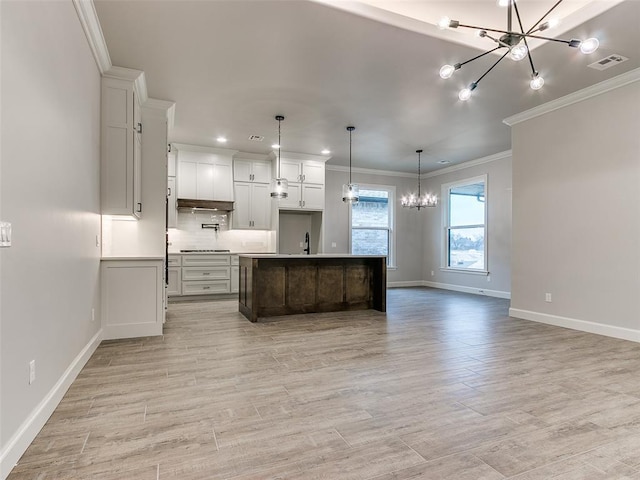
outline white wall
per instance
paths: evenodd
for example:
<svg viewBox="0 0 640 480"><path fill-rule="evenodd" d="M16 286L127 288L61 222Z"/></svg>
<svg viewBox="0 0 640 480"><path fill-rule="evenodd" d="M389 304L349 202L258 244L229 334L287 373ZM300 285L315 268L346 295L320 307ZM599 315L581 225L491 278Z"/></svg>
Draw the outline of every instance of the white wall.
<svg viewBox="0 0 640 480"><path fill-rule="evenodd" d="M416 189L417 185L417 177L396 176L354 172L352 178L354 183L392 186L396 187L395 209L396 215L396 264L397 268L388 270L387 275L389 283L407 282L411 284L420 284L422 277L423 249L423 232L421 216L428 212L404 209L400 207L400 197L408 191ZM348 182L348 172L326 170L326 181L324 233L324 253L349 253L349 206L342 201L342 185ZM336 248L332 247L332 242L336 242Z"/></svg>
<svg viewBox="0 0 640 480"><path fill-rule="evenodd" d="M444 169L423 180L422 186L428 191L438 194L439 202L437 207L424 212L424 262L422 277L429 285L476 293L481 290L490 295L508 298L511 284L510 264L511 260L511 189L512 185L511 156L507 153L468 162L467 168L462 165ZM486 195L487 201L487 268L490 276L447 271L440 268L445 266L443 250L445 239L443 224L443 212L442 185L475 177L487 175Z"/></svg>
<svg viewBox="0 0 640 480"><path fill-rule="evenodd" d="M95 238L100 235L99 198L100 76L72 3L59 2L0 2L1 20L1 150L0 219L13 223L13 247L0 249L1 262L0 415L1 477L5 476L48 417L58 395L64 394L55 385L76 374L99 331L100 320L91 323L91 308L99 312L99 250ZM36 381L28 385L28 366L30 360L36 360ZM46 403L50 393L54 401Z"/></svg>
<svg viewBox="0 0 640 480"><path fill-rule="evenodd" d="M640 203L640 82L636 82L512 126L513 162L513 218L512 315L516 316L640 341ZM552 303L545 302L545 293L552 293Z"/></svg>

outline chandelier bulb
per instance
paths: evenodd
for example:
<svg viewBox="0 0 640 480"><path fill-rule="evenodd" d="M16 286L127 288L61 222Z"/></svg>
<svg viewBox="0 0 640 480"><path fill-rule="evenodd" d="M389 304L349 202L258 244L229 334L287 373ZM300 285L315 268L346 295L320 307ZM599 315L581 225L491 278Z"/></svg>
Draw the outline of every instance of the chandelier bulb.
<svg viewBox="0 0 640 480"><path fill-rule="evenodd" d="M459 100L464 101L466 101L470 99L471 95L471 89L467 88L461 89L458 95Z"/></svg>
<svg viewBox="0 0 640 480"><path fill-rule="evenodd" d="M510 0L497 0L497 6L502 7L507 7L509 4Z"/></svg>
<svg viewBox="0 0 640 480"><path fill-rule="evenodd" d="M528 50L525 44L519 44L513 47L512 47L510 51L510 55L511 59L515 61L519 61L523 59L527 56Z"/></svg>
<svg viewBox="0 0 640 480"><path fill-rule="evenodd" d="M598 49L599 45L599 42L597 38L589 38L588 40L582 41L579 48L583 54L590 54L594 52Z"/></svg>
<svg viewBox="0 0 640 480"><path fill-rule="evenodd" d="M439 29L444 30L449 28L450 26L451 20L449 17L445 16L441 18L440 19L437 25Z"/></svg>
<svg viewBox="0 0 640 480"><path fill-rule="evenodd" d="M530 82L530 87L534 90L539 90L544 84L544 78L542 77L536 72L533 76L532 74L532 79Z"/></svg>
<svg viewBox="0 0 640 480"><path fill-rule="evenodd" d="M447 65L442 66L439 72L440 77L444 79L446 79L450 78L453 74L455 70L455 67L447 64Z"/></svg>

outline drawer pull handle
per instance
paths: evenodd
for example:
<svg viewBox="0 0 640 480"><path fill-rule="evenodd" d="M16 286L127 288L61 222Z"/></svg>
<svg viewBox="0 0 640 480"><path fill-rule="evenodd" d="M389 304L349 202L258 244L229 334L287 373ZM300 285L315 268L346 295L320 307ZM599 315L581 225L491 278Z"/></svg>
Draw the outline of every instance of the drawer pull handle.
<svg viewBox="0 0 640 480"><path fill-rule="evenodd" d="M203 272L202 274L206 276L210 275L210 272Z"/></svg>
<svg viewBox="0 0 640 480"><path fill-rule="evenodd" d="M210 289L210 286L204 286L203 288L204 290L209 289Z"/></svg>

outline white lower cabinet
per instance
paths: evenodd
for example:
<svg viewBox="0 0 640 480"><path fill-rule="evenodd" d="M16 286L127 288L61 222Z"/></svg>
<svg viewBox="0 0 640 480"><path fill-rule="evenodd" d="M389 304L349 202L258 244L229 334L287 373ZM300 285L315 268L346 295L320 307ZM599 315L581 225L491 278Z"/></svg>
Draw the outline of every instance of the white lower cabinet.
<svg viewBox="0 0 640 480"><path fill-rule="evenodd" d="M193 254L191 255L182 255L181 280L181 295L229 294L231 290L231 255L217 255Z"/></svg>
<svg viewBox="0 0 640 480"><path fill-rule="evenodd" d="M110 259L106 258L101 260L102 326L105 340L162 335L165 310L164 305L163 259L118 258Z"/></svg>
<svg viewBox="0 0 640 480"><path fill-rule="evenodd" d="M181 295L182 286L181 283L182 273L181 269L182 261L182 256L175 254L170 254L168 257L168 277L167 296L174 296Z"/></svg>
<svg viewBox="0 0 640 480"><path fill-rule="evenodd" d="M236 254L231 257L231 293L239 293L239 258Z"/></svg>

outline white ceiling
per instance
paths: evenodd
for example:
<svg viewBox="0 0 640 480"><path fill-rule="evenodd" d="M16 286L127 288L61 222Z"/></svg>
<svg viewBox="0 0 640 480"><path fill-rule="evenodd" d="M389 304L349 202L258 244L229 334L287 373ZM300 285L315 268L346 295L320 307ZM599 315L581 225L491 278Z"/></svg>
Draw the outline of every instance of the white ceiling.
<svg viewBox="0 0 640 480"><path fill-rule="evenodd" d="M423 148L423 172L444 167L436 162L444 159L454 164L510 149L510 131L502 119L640 66L640 0L593 2L603 13L561 35L565 38L599 37L602 46L594 55L586 56L561 44L545 44L534 50L534 63L547 82L537 93L528 88L529 64L504 60L480 83L470 102L462 103L457 100L457 90L480 77L496 58L488 57L466 65L447 81L437 75L441 64L467 60L479 53L478 49L461 44L459 40L438 38L431 23L434 16L410 18L410 10L438 12L444 7L470 24L484 22L469 5L486 4L486 9L505 17L494 1L475 0L471 2L387 1L352 2L291 0L171 1L163 0L131 1L95 0L96 7L113 65L144 70L150 98L176 101L175 125L170 134L170 141L220 147L215 138L222 134L229 139L224 147L255 153L268 153L277 135L277 113L286 117L282 124L282 149L288 151L317 154L325 147L333 151L329 164L348 166L348 125L353 125L353 167L416 172L416 148ZM590 70L586 65L615 52L631 59L606 71ZM521 14L533 7L546 11L554 1L520 0ZM266 137L262 143L247 140L253 134ZM581 16L593 4L577 9Z"/></svg>

